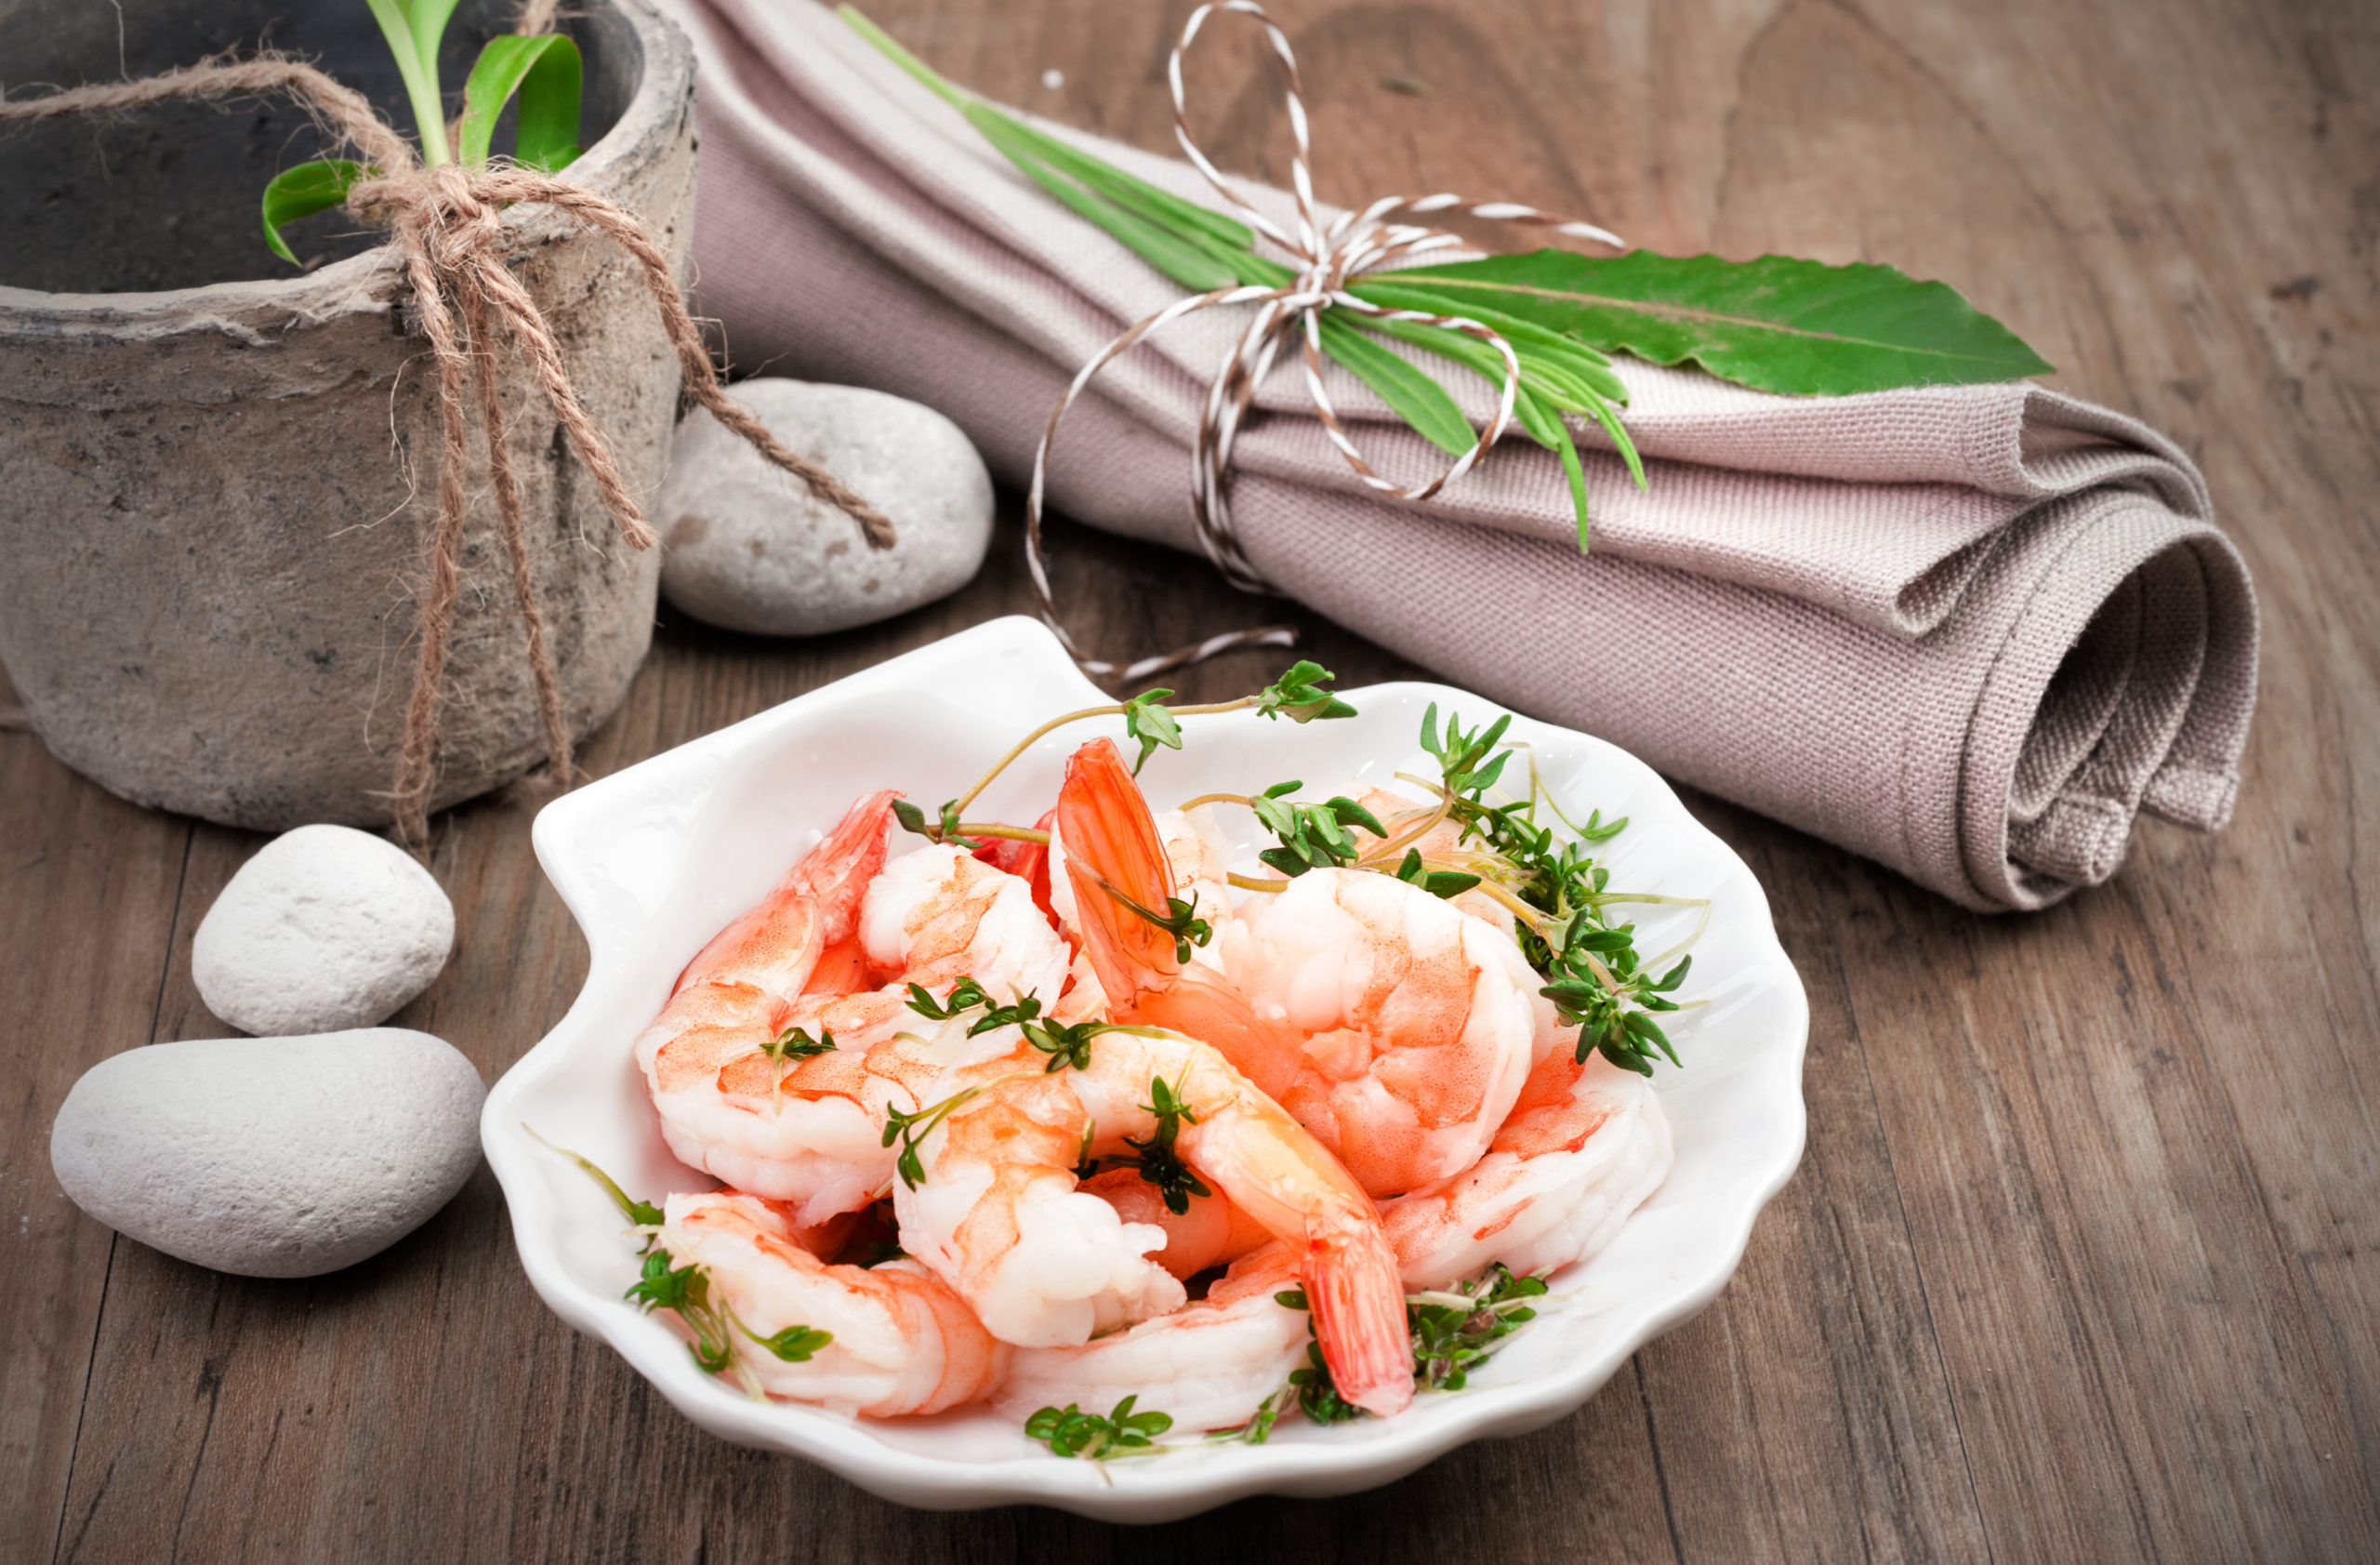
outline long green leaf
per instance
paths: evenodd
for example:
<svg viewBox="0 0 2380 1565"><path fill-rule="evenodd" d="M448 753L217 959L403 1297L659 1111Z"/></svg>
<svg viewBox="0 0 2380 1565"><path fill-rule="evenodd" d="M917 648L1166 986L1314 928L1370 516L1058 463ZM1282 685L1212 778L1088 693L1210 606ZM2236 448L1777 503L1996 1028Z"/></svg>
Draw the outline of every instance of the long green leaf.
<svg viewBox="0 0 2380 1565"><path fill-rule="evenodd" d="M1027 150L995 115L978 119L971 113L970 117L996 148L1055 198L1121 242L1180 285L1199 292L1231 286L1239 281L1236 269L1196 244L1084 188Z"/></svg>
<svg viewBox="0 0 2380 1565"><path fill-rule="evenodd" d="M438 49L444 27L458 0L366 0L400 71L416 120L426 166L434 167L452 160L444 128L443 104L438 78Z"/></svg>
<svg viewBox="0 0 2380 1565"><path fill-rule="evenodd" d="M1662 365L1694 361L1713 374L1759 390L1787 393L1837 395L1917 385L1989 382L2049 373L2053 368L2003 325L1977 311L1945 283L1914 281L1892 267L1862 263L1836 266L1776 255L1737 263L1712 256L1669 258L1640 250L1608 260L1549 249L1397 273L1398 280L1426 280L1431 291L1466 298L1605 349L1623 351Z"/></svg>
<svg viewBox="0 0 2380 1565"><path fill-rule="evenodd" d="M583 65L577 46L568 36L550 33L536 36L499 35L486 43L467 82L456 149L458 160L469 166L486 162L497 120L516 91L520 100L514 156L522 165L553 173L577 157Z"/></svg>
<svg viewBox="0 0 2380 1565"><path fill-rule="evenodd" d="M1395 308L1422 310L1440 314L1462 314L1498 331L1516 347L1533 350L1536 356L1555 362L1606 398L1624 405L1628 400L1627 388L1608 367L1608 360L1592 346L1577 338L1493 308L1478 291L1441 291L1401 281L1409 273L1386 273L1356 281L1349 290L1370 303Z"/></svg>
<svg viewBox="0 0 2380 1565"><path fill-rule="evenodd" d="M1321 344L1326 354L1358 377L1417 431L1447 453L1459 456L1476 444L1477 433L1452 397L1431 377L1333 313L1325 313L1321 325Z"/></svg>
<svg viewBox="0 0 2380 1565"><path fill-rule="evenodd" d="M284 224L341 204L355 182L370 172L364 165L346 160L317 160L296 166L277 175L266 189L261 201L262 224L269 246L280 257L294 265L299 262L279 232Z"/></svg>

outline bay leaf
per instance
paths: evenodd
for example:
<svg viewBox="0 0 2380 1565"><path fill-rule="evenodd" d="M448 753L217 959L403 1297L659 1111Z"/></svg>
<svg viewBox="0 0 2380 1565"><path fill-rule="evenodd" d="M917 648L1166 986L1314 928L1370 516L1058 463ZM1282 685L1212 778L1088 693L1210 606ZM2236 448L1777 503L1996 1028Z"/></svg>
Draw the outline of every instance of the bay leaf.
<svg viewBox="0 0 2380 1565"><path fill-rule="evenodd" d="M1840 266L1775 255L1739 263L1710 255L1674 259L1642 250L1608 259L1542 248L1537 252L1396 272L1392 276L1399 293L1420 288L1455 309L1467 299L1577 338L1598 350L1624 351L1664 365L1691 361L1720 377L1755 389L1791 394L1839 395L1912 386L1992 382L2050 373L2053 368L2004 325L1976 310L1948 284L1915 281L1893 267L1861 262Z"/></svg>

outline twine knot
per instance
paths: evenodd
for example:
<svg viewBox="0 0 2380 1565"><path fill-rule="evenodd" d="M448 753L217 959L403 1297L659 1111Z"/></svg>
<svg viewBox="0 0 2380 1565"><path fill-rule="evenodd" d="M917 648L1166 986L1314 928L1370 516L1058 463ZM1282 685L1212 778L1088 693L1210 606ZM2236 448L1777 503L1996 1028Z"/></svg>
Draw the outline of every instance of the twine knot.
<svg viewBox="0 0 2380 1565"><path fill-rule="evenodd" d="M215 59L141 80L0 102L0 123L115 110L177 98L222 98L284 90L304 103L330 133L362 152L369 169L348 192L346 209L389 233L402 259L420 328L430 342L439 376L443 442L438 517L429 550L416 676L390 799L397 836L418 853L427 847L448 635L459 591L459 561L467 507L467 381L476 380L479 417L535 681L551 781L565 789L572 779L571 742L538 606L498 387L495 323L500 317L627 543L641 551L657 541L597 426L581 403L549 328L530 292L506 263L505 213L521 204L544 204L608 236L636 260L678 357L688 391L718 419L825 501L854 518L870 548L887 549L896 540L892 523L832 475L789 451L722 391L707 349L682 301L668 257L637 217L598 192L549 173L509 163L423 168L410 143L377 115L364 98L301 60L267 51L240 62ZM535 0L522 20L523 32L550 25L550 0Z"/></svg>
<svg viewBox="0 0 2380 1565"><path fill-rule="evenodd" d="M1505 336L1473 318L1377 306L1347 291L1351 282L1369 271L1432 252L1468 247L1461 234L1392 219L1460 209L1474 217L1526 224L1623 248L1623 242L1605 229L1509 202L1471 203L1454 193L1383 197L1325 224L1319 219L1311 174L1308 121L1300 73L1288 37L1256 0L1201 4L1188 18L1167 64L1176 139L1186 158L1249 227L1287 253L1297 265L1290 283L1226 287L1183 298L1129 327L1079 370L1046 427L1037 451L1026 511L1028 564L1045 619L1086 673L1134 683L1232 649L1295 644L1296 632L1283 625L1225 634L1160 656L1121 666L1090 657L1079 649L1058 617L1039 538L1047 462L1061 419L1096 373L1150 333L1183 316L1224 305L1258 306L1208 391L1192 451L1191 497L1194 531L1204 552L1233 585L1244 590L1278 595L1248 557L1233 527L1226 483L1235 441L1281 348L1293 335L1301 340L1306 391L1329 440L1366 486L1388 497L1425 501L1473 469L1500 440L1513 418L1521 367ZM1349 435L1322 383L1322 317L1334 308L1382 325L1410 323L1459 331L1493 348L1504 368L1497 412L1471 446L1434 477L1403 484L1376 471ZM1182 61L1212 12L1246 15L1263 26L1285 75L1284 98L1294 145L1291 166L1295 222L1289 230L1266 217L1222 175L1188 133Z"/></svg>

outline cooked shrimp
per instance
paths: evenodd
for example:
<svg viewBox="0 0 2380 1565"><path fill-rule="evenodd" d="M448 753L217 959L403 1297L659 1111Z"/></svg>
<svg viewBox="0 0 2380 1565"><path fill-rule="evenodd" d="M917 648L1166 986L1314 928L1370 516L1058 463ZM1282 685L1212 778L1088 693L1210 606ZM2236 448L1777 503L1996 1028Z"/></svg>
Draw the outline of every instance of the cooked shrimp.
<svg viewBox="0 0 2380 1565"><path fill-rule="evenodd" d="M1388 1206L1384 1221L1407 1283L1439 1288L1500 1262L1523 1274L1540 1274L1597 1253L1667 1175L1673 1160L1672 1133L1649 1081L1593 1055L1581 1065L1565 1049L1550 1054L1530 1075L1518 1103L1481 1160L1435 1190L1418 1193Z"/></svg>
<svg viewBox="0 0 2380 1565"><path fill-rule="evenodd" d="M831 832L800 860L766 899L733 922L687 965L668 1004L641 1036L634 1049L661 1118L665 1138L680 1160L742 1187L773 1197L807 1199L800 1178L773 1177L770 1164L789 1127L769 1125L721 1103L717 1081L722 1066L756 1054L777 1037L827 951L851 941L866 888L882 864L893 795L887 790L860 799Z"/></svg>
<svg viewBox="0 0 2380 1565"><path fill-rule="evenodd" d="M1006 1372L1010 1350L985 1332L963 1302L915 1263L897 1260L871 1269L825 1263L799 1242L796 1227L782 1207L749 1195L723 1191L669 1196L659 1242L676 1264L703 1267L713 1301L728 1310L727 1338L743 1368L771 1395L869 1417L934 1412L975 1401L998 1383ZM760 1340L800 1327L830 1335L802 1361L787 1362Z"/></svg>
<svg viewBox="0 0 2380 1565"><path fill-rule="evenodd" d="M1275 1096L1295 1077L1297 1036L1259 1014L1231 979L1208 962L1181 962L1175 938L1127 904L1161 913L1181 886L1152 813L1112 741L1103 738L1081 747L1069 760L1056 811L1056 836L1063 844L1064 876L1052 878L1065 880L1084 952L1097 976L1112 1020L1170 1028L1213 1045L1268 1095Z"/></svg>
<svg viewBox="0 0 2380 1565"><path fill-rule="evenodd" d="M1277 1099L1375 1195L1388 1196L1429 1186L1469 1166L1484 1152L1514 1104L1538 1055L1540 1019L1552 1038L1552 1009L1536 993L1540 983L1510 938L1416 886L1385 874L1318 869L1297 878L1252 920L1236 975L1259 1011L1294 1029L1303 1042L1291 1057Z"/></svg>
<svg viewBox="0 0 2380 1565"><path fill-rule="evenodd" d="M1234 1261L1273 1240L1271 1233L1223 1196L1188 1193L1185 1212L1177 1214L1167 1206L1160 1191L1133 1168L1108 1170L1083 1183L1079 1188L1108 1202L1127 1224L1149 1224L1165 1231L1166 1244L1151 1257L1175 1278L1186 1281L1199 1272Z"/></svg>
<svg viewBox="0 0 2380 1565"><path fill-rule="evenodd" d="M1181 1306L1183 1287L1148 1255L1167 1242L1162 1227L1122 1221L1110 1204L1076 1187L1078 1160L1158 1136L1155 1082L1161 1079L1188 1111L1176 1121L1178 1160L1268 1231L1296 1247L1323 1353L1346 1400L1384 1415L1408 1403L1413 1385L1402 1288L1371 1201L1329 1154L1210 1046L1181 1035L1137 1028L1098 1034L1082 1067L1045 1072L1048 1056L1029 1046L1004 1059L955 1069L940 1085L949 1106L918 1137L919 1182L896 1181L893 1193L905 1247L968 1300L992 1334L1022 1346L1061 1347Z"/></svg>
<svg viewBox="0 0 2380 1565"><path fill-rule="evenodd" d="M949 844L930 844L892 861L867 887L860 918L860 936L875 971L940 992L967 976L1004 1002L1036 992L1047 1001L1056 999L1067 967L1066 947L1034 903L1030 884Z"/></svg>
<svg viewBox="0 0 2380 1565"><path fill-rule="evenodd" d="M1303 1361L1310 1338L1307 1313L1277 1304L1275 1294L1297 1285L1299 1256L1292 1247L1275 1241L1241 1258L1204 1298L1176 1312L1078 1346L1014 1350L1008 1377L995 1394L994 1407L1004 1415L1023 1419L1042 1406L1107 1407L1126 1395L1138 1395L1147 1406L1166 1411L1182 1429L1212 1429L1245 1425Z"/></svg>
<svg viewBox="0 0 2380 1565"><path fill-rule="evenodd" d="M1176 809L1154 812L1150 816L1167 862L1171 895L1191 903L1196 916L1208 922L1211 930L1220 935L1235 920L1234 903L1229 890L1226 850L1222 846L1210 805L1190 813ZM1050 906L1063 931L1074 941L1081 941L1078 908L1071 878L1064 873L1065 843L1053 830L1045 867L1050 879ZM1222 966L1215 959L1216 942L1193 947L1192 961Z"/></svg>
<svg viewBox="0 0 2380 1565"><path fill-rule="evenodd" d="M808 914L819 947L807 972L789 960L761 970L774 987L723 981L747 969L706 962L735 935L744 948L771 948L745 927L771 927L747 914L688 971L712 974L681 989L638 1046L672 1153L741 1190L798 1204L800 1222L811 1226L875 1199L892 1176L894 1155L880 1144L889 1107L913 1110L945 1068L968 1052L963 1028L931 1025L906 1006L909 982L945 993L962 975L1008 998L1041 986L1053 995L1064 966L1064 945L1034 906L1026 883L946 847L929 847L883 866L892 794L866 799L800 866L770 905L798 903L805 888L818 908ZM871 965L894 976L886 988L839 994L810 987L831 959L838 970L828 988L851 981L854 933ZM798 1028L812 1049L832 1038L831 1051L786 1053ZM776 923L796 923L796 911L784 912Z"/></svg>

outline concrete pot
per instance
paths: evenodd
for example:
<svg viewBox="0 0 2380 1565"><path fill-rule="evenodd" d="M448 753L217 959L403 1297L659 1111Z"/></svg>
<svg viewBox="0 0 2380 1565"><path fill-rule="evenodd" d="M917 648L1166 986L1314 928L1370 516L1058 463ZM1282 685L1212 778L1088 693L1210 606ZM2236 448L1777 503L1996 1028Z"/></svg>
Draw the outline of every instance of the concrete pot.
<svg viewBox="0 0 2380 1565"><path fill-rule="evenodd" d="M315 153L291 107L176 105L98 124L68 119L0 134L0 655L35 728L60 760L124 798L243 827L279 829L311 821L380 825L413 676L423 549L434 524L441 436L435 381L394 254L337 212L309 220L297 253L349 253L299 274L271 257L258 233L257 199L271 172ZM616 710L650 643L659 559L627 549L529 375L509 355L504 397L548 633L573 732L583 736ZM508 216L512 264L540 303L579 390L637 492L658 483L676 416L681 375L639 270L614 245L540 207ZM571 176L640 214L682 267L695 193L692 53L680 32L641 0L588 0L567 23L588 60L585 134L595 139ZM534 685L482 455L475 448L463 588L452 635L436 805L500 786L543 759ZM35 0L12 15L12 80L112 79L119 70L114 14L71 0ZM409 127L392 68L361 3L325 0L272 30ZM257 33L235 0L126 0L126 67L140 75ZM444 81L457 88L481 40L509 14L464 7L451 31Z"/></svg>

